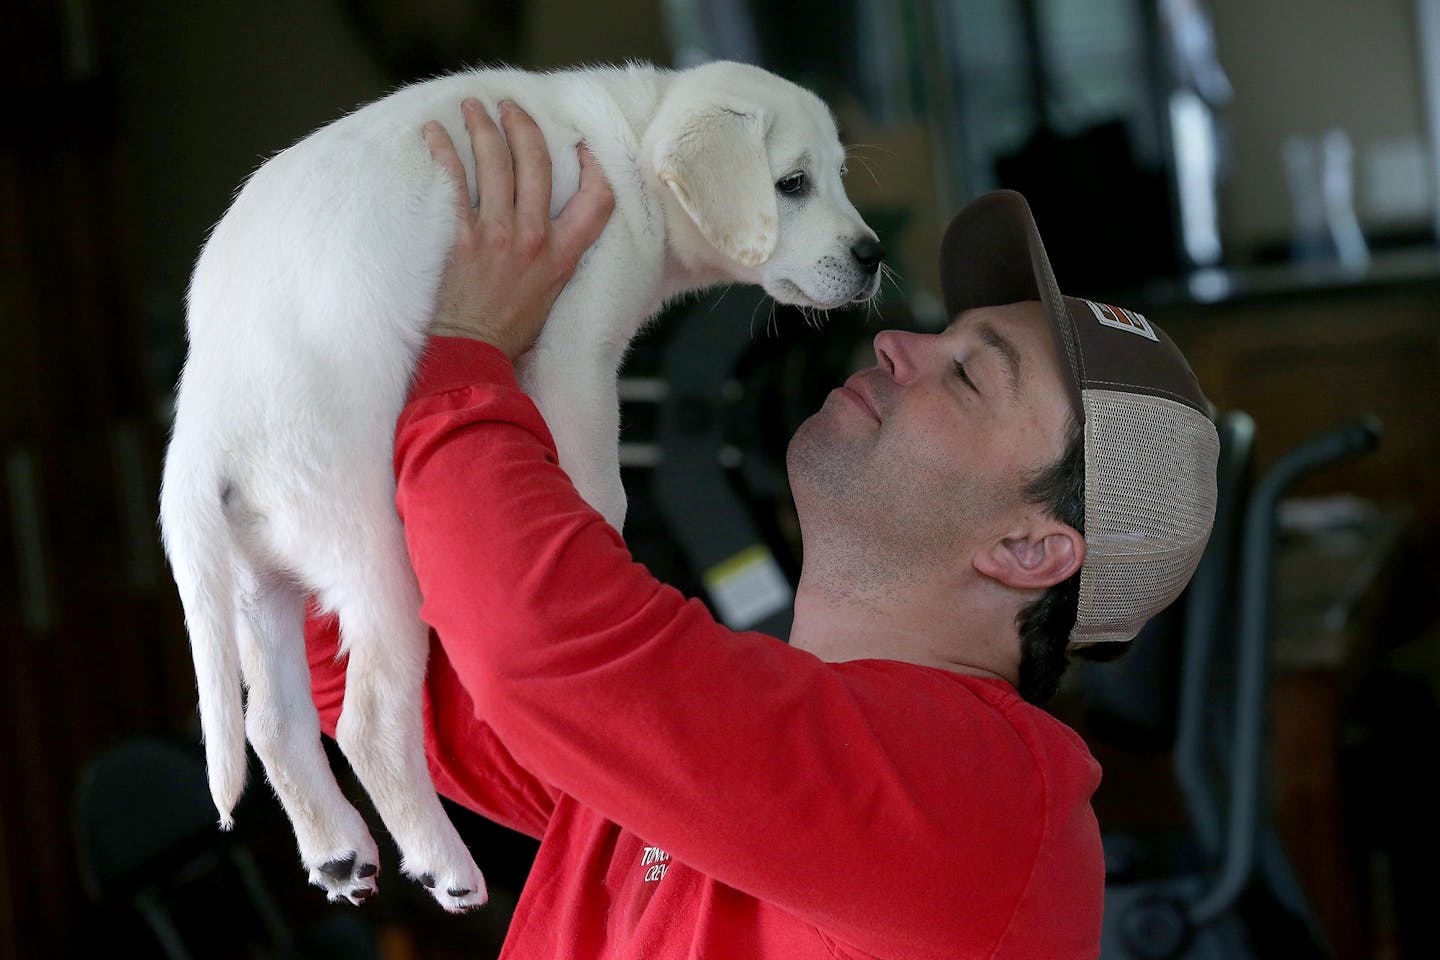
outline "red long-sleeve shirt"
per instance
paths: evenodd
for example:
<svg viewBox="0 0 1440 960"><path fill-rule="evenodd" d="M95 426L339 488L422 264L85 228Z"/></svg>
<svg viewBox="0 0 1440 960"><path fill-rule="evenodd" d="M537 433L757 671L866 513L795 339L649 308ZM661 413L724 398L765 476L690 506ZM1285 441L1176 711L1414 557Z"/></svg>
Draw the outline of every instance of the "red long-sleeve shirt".
<svg viewBox="0 0 1440 960"><path fill-rule="evenodd" d="M579 497L559 465L547 428L499 350L463 340L432 340L396 432L397 503L434 634L426 692L426 747L436 787L455 801L542 841L509 931L504 956L512 958L999 958L1090 958L1098 955L1103 889L1102 851L1090 802L1100 770L1078 736L1002 682L884 659L829 664L766 635L732 632L632 560L618 534ZM315 696L326 731L333 734L343 690L343 668L333 665L334 623L316 618L308 627Z"/></svg>

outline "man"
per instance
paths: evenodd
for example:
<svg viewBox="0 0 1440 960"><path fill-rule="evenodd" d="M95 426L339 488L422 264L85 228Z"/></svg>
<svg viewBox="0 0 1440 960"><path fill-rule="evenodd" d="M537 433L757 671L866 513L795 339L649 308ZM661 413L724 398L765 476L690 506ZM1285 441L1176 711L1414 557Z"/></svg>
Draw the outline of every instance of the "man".
<svg viewBox="0 0 1440 960"><path fill-rule="evenodd" d="M875 364L834 391L791 441L788 466L806 552L790 642L728 630L631 561L618 534L579 498L558 466L545 423L515 383L511 362L534 343L551 303L610 212L607 189L583 149L581 190L557 221L548 220L548 159L537 129L514 107L502 110L505 139L482 109L466 108L481 194L477 210L460 194L460 229L431 342L396 433L397 499L434 638L427 684L426 743L436 787L453 799L542 841L506 940L506 957L1067 958L1097 955L1104 881L1099 832L1089 802L1100 772L1079 737L1032 704L1053 692L1068 653L1118 649L1188 581L1209 533L1218 442L1192 374L1170 342L1137 314L1059 296L1028 210L1016 194L990 194L959 213L941 245L945 295L953 323L940 334L880 333ZM334 624L316 620L308 628L315 695L326 731L333 732L343 689ZM462 184L464 170L445 134L426 128L432 151Z"/></svg>

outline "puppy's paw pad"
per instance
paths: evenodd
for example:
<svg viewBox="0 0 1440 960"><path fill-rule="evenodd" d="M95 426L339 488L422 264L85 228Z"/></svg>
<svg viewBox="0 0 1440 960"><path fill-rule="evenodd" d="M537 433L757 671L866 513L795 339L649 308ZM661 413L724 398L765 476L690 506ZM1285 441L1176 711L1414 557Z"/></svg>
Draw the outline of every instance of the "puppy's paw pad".
<svg viewBox="0 0 1440 960"><path fill-rule="evenodd" d="M483 905L488 899L488 893L482 876L477 872L469 877L451 877L442 882L438 880L433 872L426 871L418 874L410 874L411 878L427 889L443 909L453 913L463 912Z"/></svg>
<svg viewBox="0 0 1440 960"><path fill-rule="evenodd" d="M354 871L356 859L356 854L352 852L343 857L333 859L319 865L318 869L323 873L336 880L348 880Z"/></svg>
<svg viewBox="0 0 1440 960"><path fill-rule="evenodd" d="M378 866L353 851L348 851L309 867L308 876L310 884L325 891L330 902L346 901L357 905L373 896L377 891Z"/></svg>
<svg viewBox="0 0 1440 960"><path fill-rule="evenodd" d="M448 913L462 913L482 906L488 901L488 896L484 889L473 891L461 888L457 890L447 890L444 895L434 894L436 900Z"/></svg>

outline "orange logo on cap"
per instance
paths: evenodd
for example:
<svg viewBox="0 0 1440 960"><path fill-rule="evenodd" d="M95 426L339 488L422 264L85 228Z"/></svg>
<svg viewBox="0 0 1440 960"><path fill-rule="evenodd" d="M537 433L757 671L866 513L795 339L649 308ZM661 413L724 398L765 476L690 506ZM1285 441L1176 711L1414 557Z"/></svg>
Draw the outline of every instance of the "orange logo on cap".
<svg viewBox="0 0 1440 960"><path fill-rule="evenodd" d="M1158 338L1153 329L1143 315L1113 305L1098 303L1086 300L1085 302L1090 308L1100 323L1106 326L1131 332L1157 342Z"/></svg>

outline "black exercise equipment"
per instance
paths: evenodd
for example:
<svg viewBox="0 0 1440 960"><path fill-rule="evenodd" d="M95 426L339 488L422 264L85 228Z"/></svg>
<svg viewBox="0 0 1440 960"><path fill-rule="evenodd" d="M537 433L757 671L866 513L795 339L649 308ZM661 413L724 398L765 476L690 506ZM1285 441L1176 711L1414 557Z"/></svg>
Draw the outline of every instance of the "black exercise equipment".
<svg viewBox="0 0 1440 960"><path fill-rule="evenodd" d="M1173 749L1176 777L1189 819L1189 834L1175 837L1106 832L1107 883L1101 957L1105 960L1180 958L1187 960L1231 960L1281 954L1294 958L1330 956L1322 934L1289 864L1263 796L1265 727L1276 516L1280 498L1301 476L1373 449L1379 437L1379 425L1371 418L1322 433L1289 452L1250 485L1254 424L1244 413L1230 413L1219 421L1222 446L1216 526L1202 561L1182 600L1178 681L1160 670L1107 673L1125 665L1125 660L1082 672L1082 700L1097 729L1123 731L1136 717L1134 703L1152 702L1144 688L1177 688ZM1165 717L1152 714L1137 718L1147 738L1164 728ZM1165 643L1142 633L1136 645Z"/></svg>

